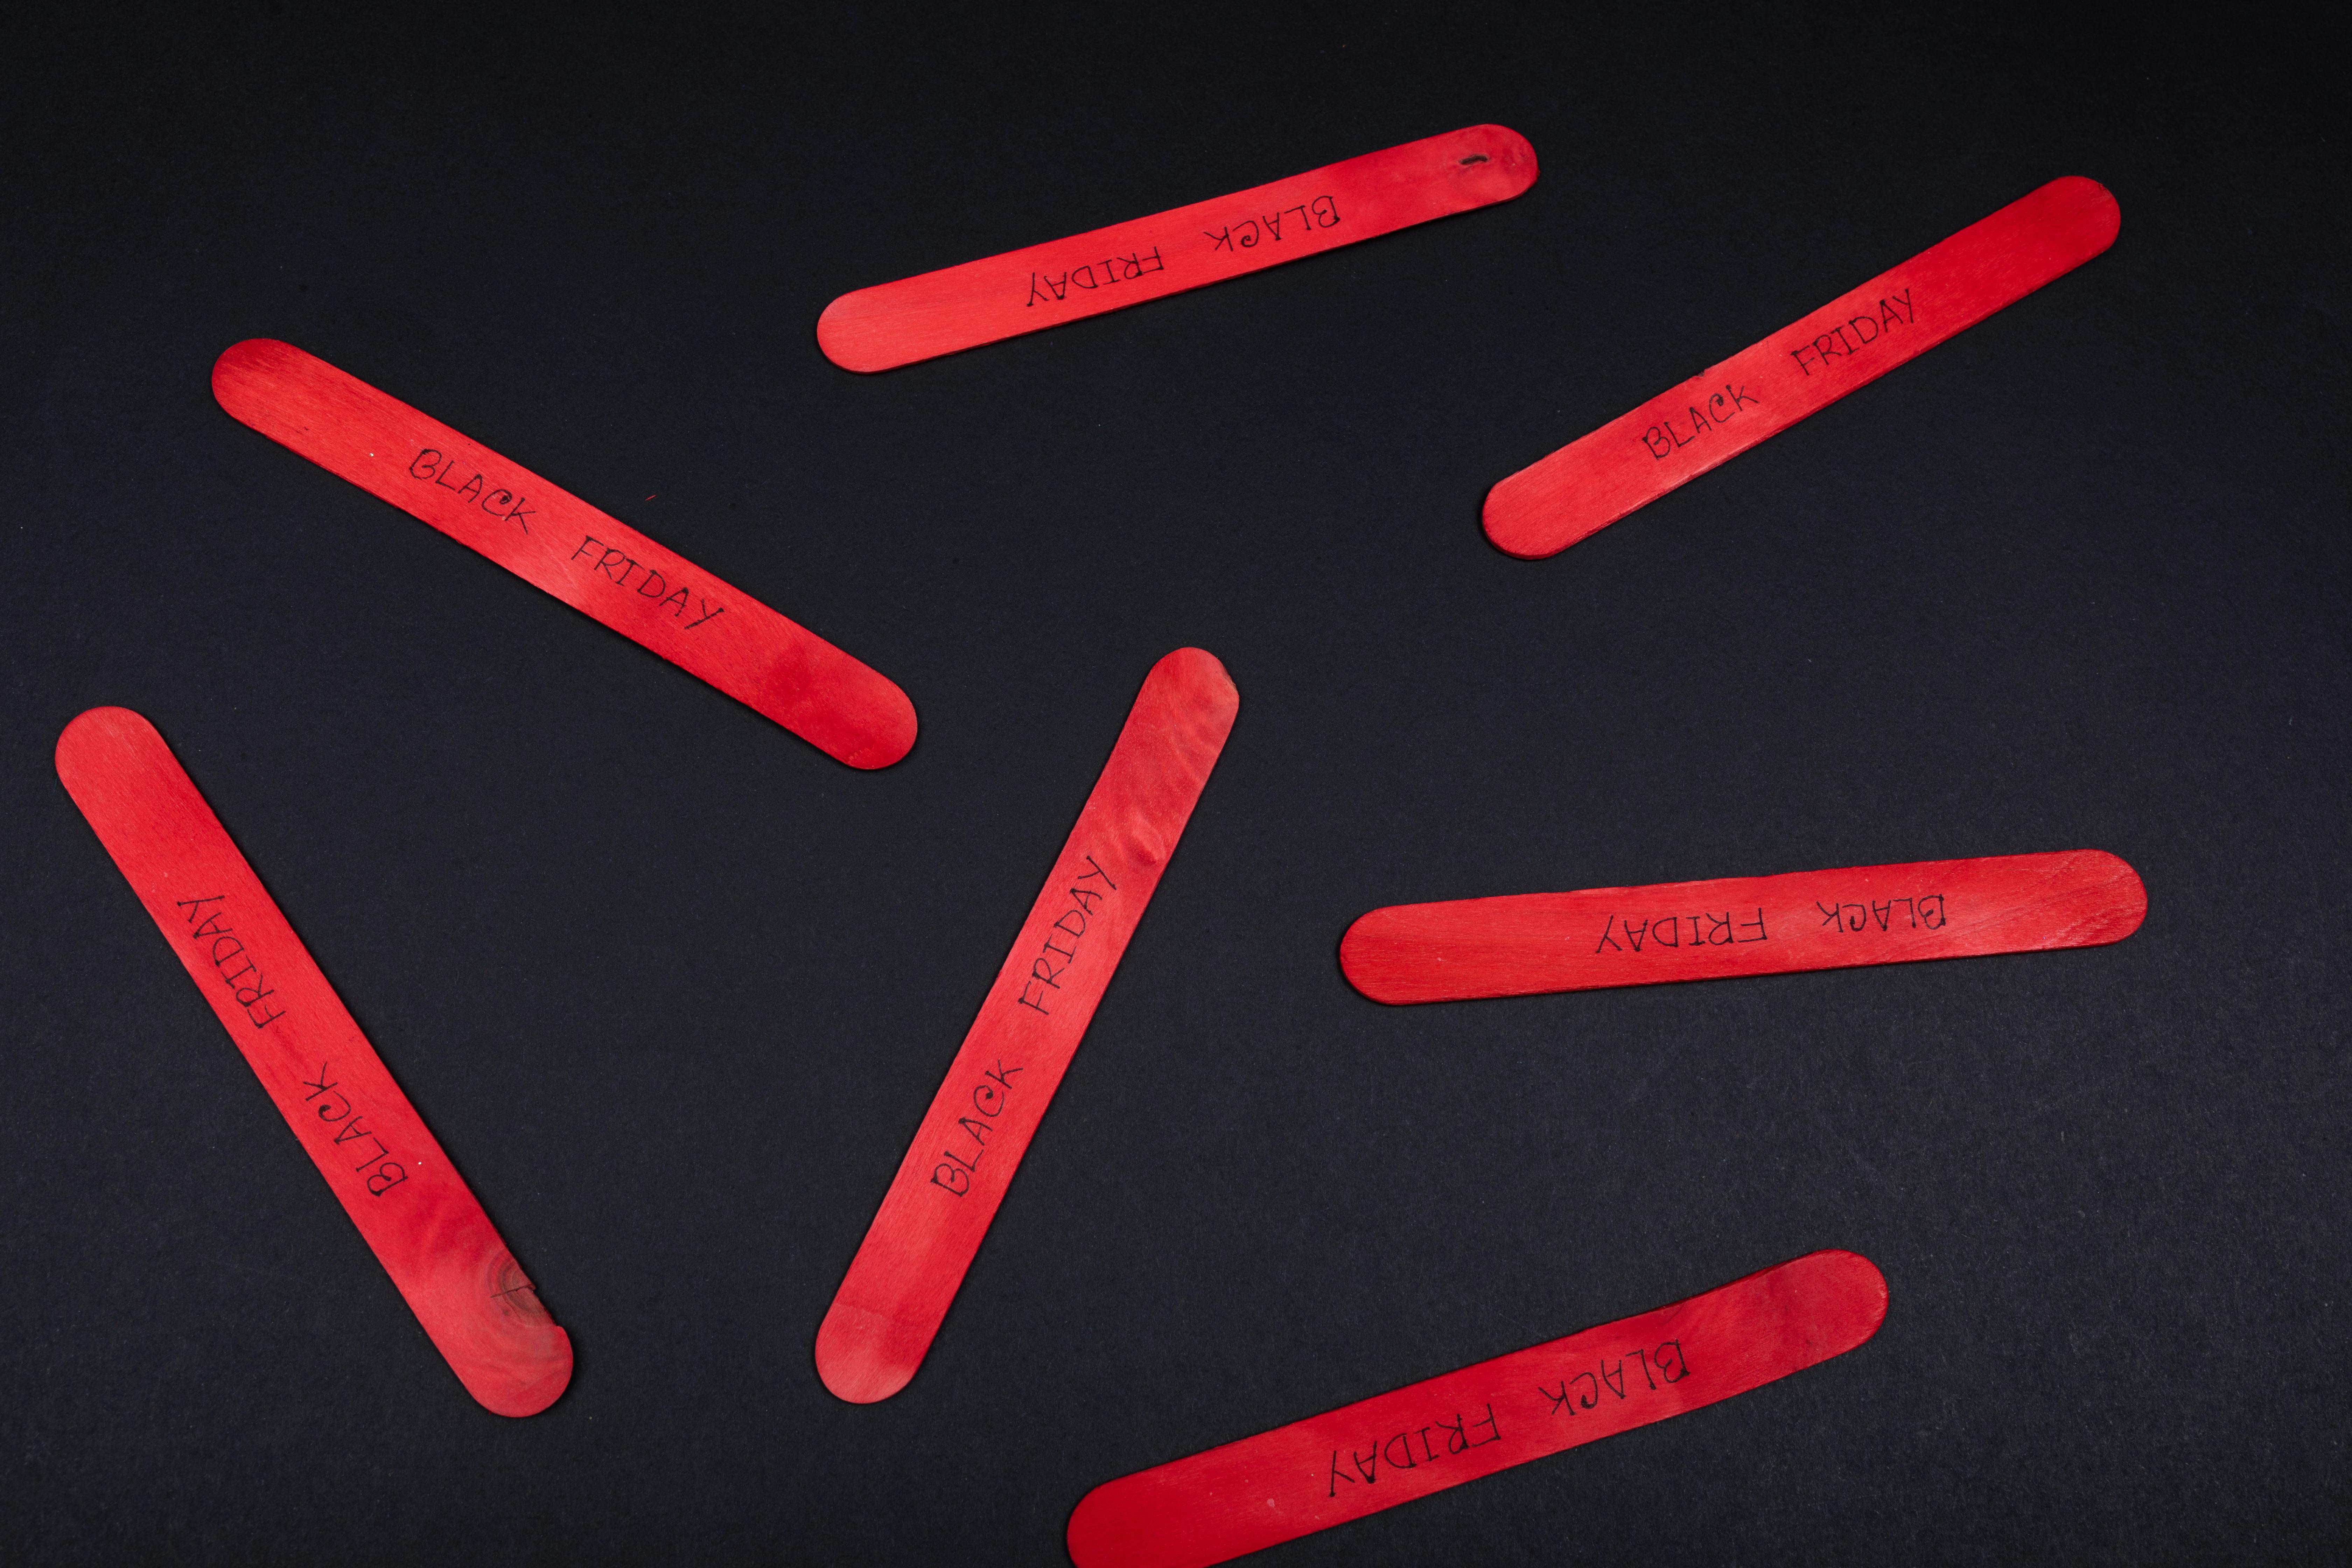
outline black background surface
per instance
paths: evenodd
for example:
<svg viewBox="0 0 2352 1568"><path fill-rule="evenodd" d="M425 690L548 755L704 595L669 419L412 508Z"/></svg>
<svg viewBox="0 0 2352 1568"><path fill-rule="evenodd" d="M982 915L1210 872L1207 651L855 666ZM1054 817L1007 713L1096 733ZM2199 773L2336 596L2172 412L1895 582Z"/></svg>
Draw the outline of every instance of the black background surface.
<svg viewBox="0 0 2352 1568"><path fill-rule="evenodd" d="M2347 924L2346 159L2339 42L2277 24L1864 9L1763 20L1697 6L1342 8L1177 16L1096 5L568 16L525 25L401 10L11 24L0 244L6 582L5 935L16 974L0 1068L0 1547L34 1562L1058 1561L1067 1511L1097 1482L1835 1246L1874 1258L1892 1312L1865 1347L1754 1394L1275 1551L1271 1563L2315 1559L2347 1544ZM55 780L49 749L79 710L132 706L166 735L574 1337L578 1375L551 1412L517 1423L478 1410L449 1374ZM1188 643L1222 657L1244 699L1223 763L925 1368L898 1398L854 1409L815 1381L814 1330L1152 660ZM1346 986L1335 943L1356 914L1400 901L2083 847L2124 855L2151 893L2139 934L2094 950L1460 1005L1384 1009ZM256 334L296 342L622 517L898 679L923 725L904 763L861 774L222 413L206 384L216 353ZM1550 562L1507 560L1478 531L1490 483L2058 174L2104 181L2125 214L2113 250L1928 355ZM824 362L812 324L837 293L1241 188L1408 140L1490 120L1531 138L1543 174L1524 198L1192 294L872 378Z"/></svg>

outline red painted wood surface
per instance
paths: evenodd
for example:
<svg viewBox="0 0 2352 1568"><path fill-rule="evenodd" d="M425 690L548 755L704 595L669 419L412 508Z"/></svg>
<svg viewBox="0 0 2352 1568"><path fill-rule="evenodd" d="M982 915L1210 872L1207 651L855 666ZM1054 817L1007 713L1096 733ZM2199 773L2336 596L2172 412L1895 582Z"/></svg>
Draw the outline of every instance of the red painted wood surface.
<svg viewBox="0 0 2352 1568"><path fill-rule="evenodd" d="M1385 907L1360 916L1342 937L1340 964L1351 984L1370 999L1393 1004L1492 997L2096 945L2118 942L2138 929L2147 910L2146 889L2131 866L2102 850L2075 850Z"/></svg>
<svg viewBox="0 0 2352 1568"><path fill-rule="evenodd" d="M824 1384L843 1400L864 1404L887 1398L908 1384L924 1358L1176 846L1235 719L1239 698L1220 662L1203 651L1187 647L1160 658L1147 679L1108 763L920 1127L819 1330L814 1358Z"/></svg>
<svg viewBox="0 0 2352 1568"><path fill-rule="evenodd" d="M1480 125L1366 154L1280 181L1103 228L842 295L824 309L817 326L818 345L832 362L852 371L876 372L1045 329L1257 270L1446 216L1510 199L1527 190L1538 174L1534 153L1524 138L1502 126Z"/></svg>
<svg viewBox="0 0 2352 1568"><path fill-rule="evenodd" d="M1554 554L1900 365L2107 249L2121 221L2114 196L2092 180L2070 175L2052 182L1762 341L1495 485L1485 502L1484 526L1494 544L1523 559Z"/></svg>
<svg viewBox="0 0 2352 1568"><path fill-rule="evenodd" d="M102 707L80 714L60 735L55 762L65 786L440 1352L475 1399L498 1415L524 1417L544 1409L562 1393L572 1372L572 1348L478 1204L157 731L136 712Z"/></svg>
<svg viewBox="0 0 2352 1568"><path fill-rule="evenodd" d="M278 443L417 518L781 724L846 764L866 769L885 767L901 759L915 742L914 708L898 686L786 617L533 473L316 357L284 342L256 338L233 345L216 361L212 384L226 412Z"/></svg>
<svg viewBox="0 0 2352 1568"><path fill-rule="evenodd" d="M1202 1568L1369 1515L1494 1472L1730 1398L1853 1349L1874 1334L1886 1311L1886 1283L1871 1261L1849 1251L1822 1250L1681 1302L1516 1352L1104 1484L1080 1500L1067 1526L1068 1550L1077 1568Z"/></svg>

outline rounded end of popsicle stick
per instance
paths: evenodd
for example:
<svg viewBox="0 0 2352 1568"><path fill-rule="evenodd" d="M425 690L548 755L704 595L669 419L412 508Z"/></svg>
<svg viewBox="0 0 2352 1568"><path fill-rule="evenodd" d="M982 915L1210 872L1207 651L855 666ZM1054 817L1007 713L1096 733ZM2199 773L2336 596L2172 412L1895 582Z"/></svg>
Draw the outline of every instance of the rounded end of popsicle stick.
<svg viewBox="0 0 2352 1568"><path fill-rule="evenodd" d="M901 365L921 355L906 353L893 333L878 330L871 319L865 296L874 291L861 289L836 298L822 312L816 325L816 342L824 356L840 368L861 374L872 374Z"/></svg>
<svg viewBox="0 0 2352 1568"><path fill-rule="evenodd" d="M872 771L894 765L910 752L918 737L919 721L912 701L896 683L876 673L875 687L866 697L865 732L855 750L842 754L841 760L852 767Z"/></svg>
<svg viewBox="0 0 2352 1568"><path fill-rule="evenodd" d="M478 1404L494 1414L516 1419L534 1415L550 1407L566 1391L574 1368L573 1353L567 1332L550 1321L544 1324L532 1359L524 1363L502 1363L495 1367L471 1370L458 1369L460 1379Z"/></svg>
<svg viewBox="0 0 2352 1568"><path fill-rule="evenodd" d="M138 745L163 746L162 736L148 720L133 710L117 706L101 706L81 712L62 730L53 752L56 770L70 794L79 796L84 784L123 760L127 747Z"/></svg>
<svg viewBox="0 0 2352 1568"><path fill-rule="evenodd" d="M1490 489L1482 507L1482 527L1491 544L1505 553L1522 560L1538 560L1554 555L1601 528L1606 522L1585 525L1561 517L1561 502L1539 479L1540 463L1496 483Z"/></svg>
<svg viewBox="0 0 2352 1568"><path fill-rule="evenodd" d="M2137 931L2145 921L2148 900L2144 882L2135 868L2120 858L2104 850L2083 850L2076 853L2087 866L2095 868L2094 878L2105 895L2104 905L2097 916L2094 933L2086 940L2085 946L2120 942Z"/></svg>
<svg viewBox="0 0 2352 1568"><path fill-rule="evenodd" d="M1066 1548L1076 1568L1139 1568L1162 1562L1152 1521L1133 1507L1120 1507L1121 1497L1132 1489L1123 1484L1134 1478L1123 1478L1094 1487L1076 1503L1066 1528Z"/></svg>
<svg viewBox="0 0 2352 1568"><path fill-rule="evenodd" d="M2084 253L2085 258L2101 254L2112 246L2120 230L2120 206L2113 194L2100 183L2086 176L2070 175L2053 180L2042 189L2074 210L2088 244Z"/></svg>
<svg viewBox="0 0 2352 1568"><path fill-rule="evenodd" d="M844 764L866 771L887 768L905 758L918 739L918 720L912 702L895 682L845 655L841 656L831 679L820 686L805 683L798 700L764 710Z"/></svg>
<svg viewBox="0 0 2352 1568"><path fill-rule="evenodd" d="M852 1404L874 1404L892 1396L909 1384L929 1346L930 1333L918 1332L887 1315L855 1307L836 1298L819 1330L814 1360L822 1384L836 1397Z"/></svg>
<svg viewBox="0 0 2352 1568"><path fill-rule="evenodd" d="M1480 158L1492 166L1494 184L1484 194L1488 202L1509 200L1527 191L1538 179L1538 164L1535 150L1526 137L1507 126L1488 123L1469 127L1458 134L1470 143L1464 155L1465 164L1472 158Z"/></svg>
<svg viewBox="0 0 2352 1568"><path fill-rule="evenodd" d="M1228 731L1239 710L1238 690L1220 659L1204 649L1186 646L1171 652L1157 661L1147 678L1147 685L1173 683L1181 687L1184 708Z"/></svg>
<svg viewBox="0 0 2352 1568"><path fill-rule="evenodd" d="M1803 1329L1811 1365L1847 1352L1870 1340L1883 1324L1888 1309L1888 1288L1883 1273L1866 1257L1843 1249L1822 1249L1769 1271L1775 1276L1775 1285L1801 1298L1804 1306L1790 1316Z"/></svg>
<svg viewBox="0 0 2352 1568"><path fill-rule="evenodd" d="M255 338L234 343L218 356L212 372L211 385L216 400L224 409L242 422L254 423L248 413L259 400L258 387L279 383L289 363L310 357L301 350L277 339Z"/></svg>
<svg viewBox="0 0 2352 1568"><path fill-rule="evenodd" d="M495 1414L516 1418L535 1415L551 1405L567 1388L575 1364L570 1337L554 1321L526 1275L485 1225L474 1238L478 1256L471 1266L446 1257L425 1278L404 1280L401 1287L446 1360L476 1401ZM452 1236L449 1246L462 1250L467 1238Z"/></svg>
<svg viewBox="0 0 2352 1568"><path fill-rule="evenodd" d="M844 764L867 771L888 767L905 757L916 742L919 723L913 704L900 687L874 668L813 636L793 638L766 673L751 705Z"/></svg>
<svg viewBox="0 0 2352 1568"><path fill-rule="evenodd" d="M1368 999L1385 1005L1400 1005L1415 999L1407 990L1399 987L1392 973L1396 953L1391 928L1395 922L1394 910L1384 906L1358 917L1341 936L1339 952L1341 971L1350 985Z"/></svg>
<svg viewBox="0 0 2352 1568"><path fill-rule="evenodd" d="M1234 1500L1224 1497L1211 1498L1168 1478L1175 1467L1163 1466L1106 1481L1090 1489L1075 1506L1065 1530L1066 1548L1076 1568L1207 1568L1274 1542L1238 1543L1229 1531L1234 1523L1248 1528L1249 1521L1234 1519L1225 1511ZM1302 1532L1294 1529L1281 1532L1285 1536Z"/></svg>

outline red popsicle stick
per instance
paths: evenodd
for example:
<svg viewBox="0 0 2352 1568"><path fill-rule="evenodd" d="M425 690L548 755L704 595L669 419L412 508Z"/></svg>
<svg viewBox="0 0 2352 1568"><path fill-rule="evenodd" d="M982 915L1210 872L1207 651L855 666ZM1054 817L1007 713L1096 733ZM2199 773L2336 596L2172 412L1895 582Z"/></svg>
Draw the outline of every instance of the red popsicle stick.
<svg viewBox="0 0 2352 1568"><path fill-rule="evenodd" d="M1261 269L1452 214L1511 199L1528 188L1538 175L1535 153L1523 137L1502 126L1480 125L1360 156L1267 184L1045 244L852 292L835 299L820 316L816 336L825 356L849 371L876 372L1020 335Z"/></svg>
<svg viewBox="0 0 2352 1568"><path fill-rule="evenodd" d="M1238 695L1219 661L1202 650L1184 647L1160 659L1147 679L1105 768L896 1175L818 1332L814 1358L824 1386L843 1400L865 1405L888 1397L909 1382L925 1356L1181 837L1238 712Z"/></svg>
<svg viewBox="0 0 2352 1568"><path fill-rule="evenodd" d="M792 731L845 763L865 769L886 767L905 756L917 737L915 710L898 685L773 610L538 476L363 382L288 343L257 338L235 344L221 355L212 375L215 397L230 415L293 451L413 515Z"/></svg>
<svg viewBox="0 0 2352 1568"><path fill-rule="evenodd" d="M1727 1399L1851 1350L1874 1335L1886 1313L1886 1283L1872 1262L1852 1252L1824 1249L1675 1304L1512 1353L1101 1485L1080 1500L1067 1526L1067 1547L1077 1568L1202 1568L1402 1504L1482 1476Z"/></svg>
<svg viewBox="0 0 2352 1568"><path fill-rule="evenodd" d="M2138 929L2147 907L2143 883L2126 861L2099 850L2076 850L1385 907L1359 917L1341 939L1341 965L1351 984L1370 999L1393 1004L1493 997L2096 945L2118 942Z"/></svg>
<svg viewBox="0 0 2352 1568"><path fill-rule="evenodd" d="M1484 504L1485 531L1503 552L1527 559L1554 554L1900 365L2107 249L2121 221L2114 196L2092 180L2070 175L2056 179L1781 331L1495 485Z"/></svg>
<svg viewBox="0 0 2352 1568"><path fill-rule="evenodd" d="M65 786L452 1370L479 1404L504 1416L533 1415L560 1396L572 1372L572 1349L483 1211L155 729L135 711L101 707L79 715L60 735L55 762Z"/></svg>

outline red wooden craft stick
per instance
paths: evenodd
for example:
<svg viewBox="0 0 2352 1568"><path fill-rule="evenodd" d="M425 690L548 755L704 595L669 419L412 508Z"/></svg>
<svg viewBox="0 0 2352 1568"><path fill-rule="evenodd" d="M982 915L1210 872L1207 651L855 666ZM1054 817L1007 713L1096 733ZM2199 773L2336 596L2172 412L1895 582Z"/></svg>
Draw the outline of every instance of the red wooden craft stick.
<svg viewBox="0 0 2352 1568"><path fill-rule="evenodd" d="M918 1132L820 1328L814 1352L824 1384L843 1400L865 1405L888 1397L908 1384L923 1360L1178 842L1237 715L1238 695L1220 662L1206 651L1185 647L1161 658L1147 679L1102 773Z"/></svg>
<svg viewBox="0 0 2352 1568"><path fill-rule="evenodd" d="M61 733L55 762L65 786L448 1364L478 1402L500 1415L525 1416L542 1411L563 1392L572 1371L572 1350L482 1209L160 735L142 716L118 707L85 711Z"/></svg>
<svg viewBox="0 0 2352 1568"><path fill-rule="evenodd" d="M2102 253L2114 240L2121 220L2114 196L2092 180L2072 175L2056 179L1781 331L1495 485L1484 504L1485 531L1503 552L1527 559L1552 555L1853 391Z"/></svg>
<svg viewBox="0 0 2352 1568"><path fill-rule="evenodd" d="M1742 1394L1853 1349L1874 1334L1886 1311L1886 1283L1872 1262L1852 1252L1824 1249L1678 1303L1500 1357L1101 1485L1080 1500L1067 1526L1067 1547L1077 1568L1202 1568L1404 1503L1490 1473L1670 1417Z"/></svg>
<svg viewBox="0 0 2352 1568"><path fill-rule="evenodd" d="M218 358L212 376L215 397L231 416L321 467L413 515L792 731L845 763L866 770L888 766L912 748L917 728L913 707L898 685L775 611L511 461L329 363L287 343L257 338L235 344Z"/></svg>
<svg viewBox="0 0 2352 1568"><path fill-rule="evenodd" d="M2138 929L2147 910L2146 889L2130 865L2101 850L2075 850L1385 907L1359 917L1341 939L1341 965L1351 984L1374 1001L1400 1004L1526 994L2097 945L2118 942Z"/></svg>
<svg viewBox="0 0 2352 1568"><path fill-rule="evenodd" d="M1502 126L1480 125L1369 153L1271 184L1045 244L852 292L835 299L819 317L817 341L828 359L850 371L877 372L1019 335L1225 279L1446 216L1510 199L1532 185L1538 173L1534 153L1524 138Z"/></svg>

